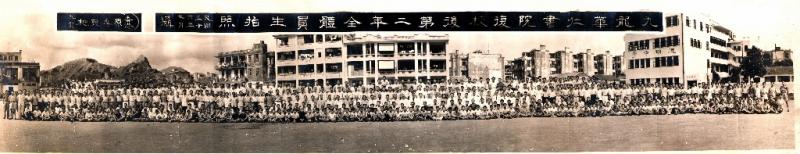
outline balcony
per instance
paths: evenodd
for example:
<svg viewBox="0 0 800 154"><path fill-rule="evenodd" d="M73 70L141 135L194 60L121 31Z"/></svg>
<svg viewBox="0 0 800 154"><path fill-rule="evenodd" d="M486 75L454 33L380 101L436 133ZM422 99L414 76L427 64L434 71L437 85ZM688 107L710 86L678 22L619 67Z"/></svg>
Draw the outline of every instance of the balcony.
<svg viewBox="0 0 800 154"><path fill-rule="evenodd" d="M283 73L277 73L278 76L288 76L295 75L295 72L287 72Z"/></svg>
<svg viewBox="0 0 800 154"><path fill-rule="evenodd" d="M434 68L430 69L430 72L446 72L446 69L432 69Z"/></svg>
<svg viewBox="0 0 800 154"><path fill-rule="evenodd" d="M362 58L366 56L363 55L348 55L347 58Z"/></svg>
<svg viewBox="0 0 800 154"><path fill-rule="evenodd" d="M247 63L243 62L225 62L215 67L217 70L230 69L241 68L245 68L247 67Z"/></svg>
<svg viewBox="0 0 800 154"><path fill-rule="evenodd" d="M399 53L398 55L401 57L410 57L415 55L415 53Z"/></svg>
<svg viewBox="0 0 800 154"><path fill-rule="evenodd" d="M349 72L349 76L363 76L365 73L365 71L361 70L354 70L356 71L351 71Z"/></svg>
<svg viewBox="0 0 800 154"><path fill-rule="evenodd" d="M324 77L327 78L341 78L342 76L342 72L326 72L325 74L324 72Z"/></svg>
<svg viewBox="0 0 800 154"><path fill-rule="evenodd" d="M340 55L338 56L327 56L323 59L329 60L334 59L340 59L343 57Z"/></svg>
<svg viewBox="0 0 800 154"><path fill-rule="evenodd" d="M382 75L392 75L396 74L396 72L391 70L387 70L389 71L379 71L379 74Z"/></svg>
<svg viewBox="0 0 800 154"><path fill-rule="evenodd" d="M434 76L446 76L447 74L447 73L446 69L430 69L430 71L425 75Z"/></svg>
<svg viewBox="0 0 800 154"><path fill-rule="evenodd" d="M726 59L722 59L714 57L710 57L712 58L709 58L709 62L712 63L716 64L727 65L731 63Z"/></svg>
<svg viewBox="0 0 800 154"><path fill-rule="evenodd" d="M431 53L431 56L437 56L444 57L446 54L443 52L439 52L437 53Z"/></svg>
<svg viewBox="0 0 800 154"><path fill-rule="evenodd" d="M397 74L411 74L415 72L413 69L411 70L399 70L398 69Z"/></svg>

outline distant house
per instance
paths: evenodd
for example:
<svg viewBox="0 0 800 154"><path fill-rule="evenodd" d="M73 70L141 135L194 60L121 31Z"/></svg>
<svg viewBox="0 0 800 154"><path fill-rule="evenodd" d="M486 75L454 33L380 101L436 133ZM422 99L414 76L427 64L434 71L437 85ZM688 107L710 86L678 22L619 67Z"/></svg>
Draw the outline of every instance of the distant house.
<svg viewBox="0 0 800 154"><path fill-rule="evenodd" d="M160 71L164 76L166 81L170 83L189 83L193 82L193 75L189 72L183 68L177 67L171 66L173 67L168 67Z"/></svg>
<svg viewBox="0 0 800 154"><path fill-rule="evenodd" d="M22 52L21 50L18 52L0 52L0 77L2 89L5 93L10 93L17 90L32 90L38 88L40 84L40 77L39 73L40 69L40 64L36 62L26 62L22 61Z"/></svg>
<svg viewBox="0 0 800 154"><path fill-rule="evenodd" d="M794 81L793 70L792 66L778 66L774 67L767 67L767 73L764 77L765 81L768 82L792 82Z"/></svg>

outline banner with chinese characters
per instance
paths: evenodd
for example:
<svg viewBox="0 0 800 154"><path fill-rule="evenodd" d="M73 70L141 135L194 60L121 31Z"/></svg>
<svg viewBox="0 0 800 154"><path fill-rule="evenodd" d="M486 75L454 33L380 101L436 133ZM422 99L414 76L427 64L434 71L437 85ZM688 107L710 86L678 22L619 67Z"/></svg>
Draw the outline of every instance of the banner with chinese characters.
<svg viewBox="0 0 800 154"><path fill-rule="evenodd" d="M409 13L345 12L321 13L155 13L155 19L142 19L146 20L155 20L155 32L189 32L212 33L248 33L271 32L342 32L365 31L652 31L659 32L663 30L662 12L572 12L417 12ZM137 18L133 21L129 21L128 17L121 19L116 18L108 25L107 16L117 16L125 14L85 14L59 13L59 30L74 30L85 31L89 30L112 31L124 31L129 32L130 23L139 23Z"/></svg>
<svg viewBox="0 0 800 154"><path fill-rule="evenodd" d="M132 32L141 32L141 13L57 13L57 31L109 31Z"/></svg>
<svg viewBox="0 0 800 154"><path fill-rule="evenodd" d="M201 13L156 13L156 32L188 32L221 33L281 32L341 32L364 31L662 31L662 14L658 12L425 12L403 13L373 13L351 12L336 12L332 13Z"/></svg>

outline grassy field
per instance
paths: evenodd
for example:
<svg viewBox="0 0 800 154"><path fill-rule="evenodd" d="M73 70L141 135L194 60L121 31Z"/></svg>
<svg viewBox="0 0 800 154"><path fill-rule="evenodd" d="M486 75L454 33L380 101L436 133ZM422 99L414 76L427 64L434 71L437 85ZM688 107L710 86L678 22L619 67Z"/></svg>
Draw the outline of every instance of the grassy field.
<svg viewBox="0 0 800 154"><path fill-rule="evenodd" d="M113 123L104 122L84 123L0 120L0 151L27 152L461 152L474 151L478 152L579 151L665 151L710 150L773 149L794 149L793 115L781 114L749 115L689 115L559 118L533 118L457 121L395 122L311 123L287 124L237 123L143 123L135 122Z"/></svg>

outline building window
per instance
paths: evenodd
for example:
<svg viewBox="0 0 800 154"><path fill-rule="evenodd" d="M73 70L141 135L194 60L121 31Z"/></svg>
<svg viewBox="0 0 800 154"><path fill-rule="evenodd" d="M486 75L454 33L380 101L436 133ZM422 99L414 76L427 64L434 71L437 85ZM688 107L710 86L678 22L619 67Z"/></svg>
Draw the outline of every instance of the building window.
<svg viewBox="0 0 800 154"><path fill-rule="evenodd" d="M313 43L314 40L314 36L312 35L301 35L303 42L304 43Z"/></svg>
<svg viewBox="0 0 800 154"><path fill-rule="evenodd" d="M686 22L685 22L687 27L690 27L690 20L688 16L686 16Z"/></svg>
<svg viewBox="0 0 800 154"><path fill-rule="evenodd" d="M315 66L316 70L317 71L315 72L320 73L324 72L324 69L323 64L316 64L316 68Z"/></svg>
<svg viewBox="0 0 800 154"><path fill-rule="evenodd" d="M638 41L635 41L629 42L629 50L633 51L638 50L645 50L649 49L650 45L650 40L642 40Z"/></svg>
<svg viewBox="0 0 800 154"><path fill-rule="evenodd" d="M667 26L668 27L677 26L681 25L677 22L679 21L677 15L673 16L671 16L666 18Z"/></svg>
<svg viewBox="0 0 800 154"><path fill-rule="evenodd" d="M641 59L636 60L638 61L638 68L645 68L645 64L643 60Z"/></svg>
<svg viewBox="0 0 800 154"><path fill-rule="evenodd" d="M628 42L627 49L627 51L634 51L634 47L633 49L634 46L634 42L632 41L633 42Z"/></svg>
<svg viewBox="0 0 800 154"><path fill-rule="evenodd" d="M680 44L680 40L678 36L676 35L674 36L672 36L672 42L674 43L673 46L681 45Z"/></svg>
<svg viewBox="0 0 800 154"><path fill-rule="evenodd" d="M661 67L661 63L664 61L660 60L664 58L662 57L657 57L653 59L656 59L656 67Z"/></svg>
<svg viewBox="0 0 800 154"><path fill-rule="evenodd" d="M700 22L700 31L704 31L704 26L703 22Z"/></svg>
<svg viewBox="0 0 800 154"><path fill-rule="evenodd" d="M677 66L678 64L678 56L670 56L668 57L658 57L654 58L656 61L655 67L662 67Z"/></svg>
<svg viewBox="0 0 800 154"><path fill-rule="evenodd" d="M280 37L282 38L277 38L279 46L288 46L289 38L287 37Z"/></svg>
<svg viewBox="0 0 800 154"><path fill-rule="evenodd" d="M322 34L317 34L315 38L315 42L320 43L318 42L323 42L324 40L324 38Z"/></svg>
<svg viewBox="0 0 800 154"><path fill-rule="evenodd" d="M691 42L691 46L697 48L702 49L702 44L700 40L694 39L692 37Z"/></svg>
<svg viewBox="0 0 800 154"><path fill-rule="evenodd" d="M710 43L716 44L722 46L726 46L727 43L728 42L723 39L718 38L713 36L710 36Z"/></svg>
<svg viewBox="0 0 800 154"><path fill-rule="evenodd" d="M633 69L634 67L634 60L629 60L628 70L629 69Z"/></svg>
<svg viewBox="0 0 800 154"><path fill-rule="evenodd" d="M676 61L672 58L674 57L664 57L665 61L666 60L665 64L667 65L665 66L674 66L675 62Z"/></svg>
<svg viewBox="0 0 800 154"><path fill-rule="evenodd" d="M330 42L337 41L341 41L342 37L341 35L327 34L325 36L326 41L332 41Z"/></svg>
<svg viewBox="0 0 800 154"><path fill-rule="evenodd" d="M341 48L326 48L325 51L326 56L324 57L340 57L342 55Z"/></svg>
<svg viewBox="0 0 800 154"><path fill-rule="evenodd" d="M658 38L654 39L654 44L655 48L660 48L661 46L661 39L663 38Z"/></svg>
<svg viewBox="0 0 800 154"><path fill-rule="evenodd" d="M672 57L662 57L662 67L673 66L675 65L673 65L673 61Z"/></svg>
<svg viewBox="0 0 800 154"><path fill-rule="evenodd" d="M678 56L672 56L673 64L672 66L676 66L680 65L679 61Z"/></svg>
<svg viewBox="0 0 800 154"><path fill-rule="evenodd" d="M665 37L653 39L655 48L659 48L666 47L675 46L679 45L678 37L676 36L667 36L669 37ZM629 41L629 46L631 45Z"/></svg>

